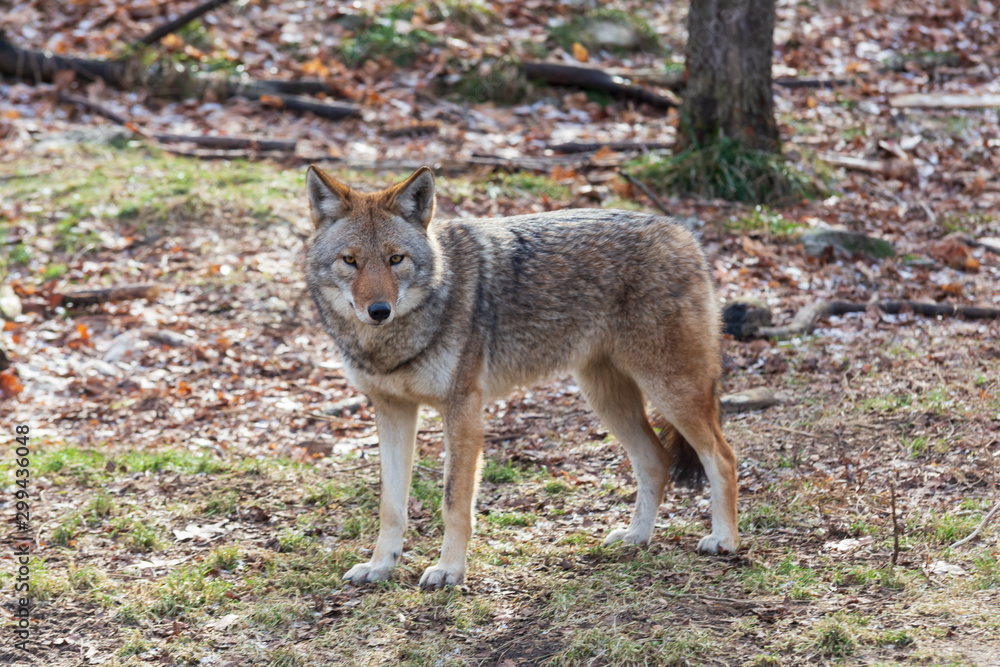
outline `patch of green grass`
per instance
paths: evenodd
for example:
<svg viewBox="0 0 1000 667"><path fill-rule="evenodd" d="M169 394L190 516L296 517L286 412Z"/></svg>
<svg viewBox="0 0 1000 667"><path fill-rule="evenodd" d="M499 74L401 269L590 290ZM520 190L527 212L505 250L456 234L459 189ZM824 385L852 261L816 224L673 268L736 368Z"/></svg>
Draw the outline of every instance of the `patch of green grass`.
<svg viewBox="0 0 1000 667"><path fill-rule="evenodd" d="M282 553L300 552L313 543L313 540L299 531L291 531L286 529L278 538L279 548Z"/></svg>
<svg viewBox="0 0 1000 667"><path fill-rule="evenodd" d="M440 482L436 479L428 479L418 475L414 475L411 485L411 493L412 497L421 502L425 510L432 515L432 520L436 525L443 526L440 516L440 512L443 493Z"/></svg>
<svg viewBox="0 0 1000 667"><path fill-rule="evenodd" d="M949 545L965 537L973 531L983 517L978 513L960 516L950 513L940 514L932 509L921 524L916 527L916 531L923 534L929 542L942 545Z"/></svg>
<svg viewBox="0 0 1000 667"><path fill-rule="evenodd" d="M60 263L54 263L46 266L42 272L42 279L46 281L58 279L68 271L68 267L64 264Z"/></svg>
<svg viewBox="0 0 1000 667"><path fill-rule="evenodd" d="M925 436L915 436L911 438L905 437L902 438L902 444L912 457L916 458L921 456L926 452L928 445L928 438Z"/></svg>
<svg viewBox="0 0 1000 667"><path fill-rule="evenodd" d="M994 553L987 553L976 557L973 562L974 574L972 581L973 585L979 589L995 589L1000 588L1000 559Z"/></svg>
<svg viewBox="0 0 1000 667"><path fill-rule="evenodd" d="M811 569L802 566L795 562L792 556L775 565L755 565L739 571L739 576L744 586L752 593L764 593L771 594L784 593L793 599L806 600L814 597L814 588L817 583L817 576Z"/></svg>
<svg viewBox="0 0 1000 667"><path fill-rule="evenodd" d="M661 42L655 30L641 17L633 13L616 9L598 8L550 28L549 32L551 39L568 53L572 53L573 43L579 43L591 51L606 50L620 54L632 51L641 51L658 54L662 52Z"/></svg>
<svg viewBox="0 0 1000 667"><path fill-rule="evenodd" d="M305 504L321 507L327 507L339 505L350 505L369 510L376 508L378 504L375 492L372 488L360 481L355 481L348 484L340 484L331 480L320 484L307 488L303 500Z"/></svg>
<svg viewBox="0 0 1000 667"><path fill-rule="evenodd" d="M102 587L106 583L107 579L104 573L92 566L86 566L78 568L71 565L67 571L68 584L70 589L77 592L83 592L94 591Z"/></svg>
<svg viewBox="0 0 1000 667"><path fill-rule="evenodd" d="M743 233L748 232L764 233L774 236L788 236L802 228L801 224L786 218L780 213L774 211L763 205L757 205L751 213L727 222L725 227L730 231Z"/></svg>
<svg viewBox="0 0 1000 667"><path fill-rule="evenodd" d="M538 175L527 172L501 173L494 180L487 184L486 193L490 198L505 196L515 198L522 197L541 197L545 196L553 200L565 200L570 198L571 192L569 186L561 184L544 175Z"/></svg>
<svg viewBox="0 0 1000 667"><path fill-rule="evenodd" d="M611 666L656 665L667 667L678 667L690 665L711 650L711 643L706 636L689 630L658 630L642 636L632 636L623 628L609 627L575 631L568 639L566 646L546 663L555 667L567 667L573 665L598 664Z"/></svg>
<svg viewBox="0 0 1000 667"><path fill-rule="evenodd" d="M737 141L723 137L704 147L693 147L676 154L651 153L629 162L626 166L635 177L647 183L652 189L669 194L714 198L758 204L793 203L805 198L815 198L824 191L818 182L777 153L749 148Z"/></svg>
<svg viewBox="0 0 1000 667"><path fill-rule="evenodd" d="M280 647L271 651L268 656L267 667L305 667L309 664L303 656L293 647Z"/></svg>
<svg viewBox="0 0 1000 667"><path fill-rule="evenodd" d="M816 629L814 644L822 655L833 657L843 657L853 654L857 646L857 641L851 628L843 621L836 617L827 617L821 621Z"/></svg>
<svg viewBox="0 0 1000 667"><path fill-rule="evenodd" d="M397 30L397 21L409 21L414 16L414 5L408 1L386 7L369 20L368 24L360 29L352 36L341 40L340 50L344 63L349 66L359 65L368 60L384 58L401 67L410 65L436 41L431 32L418 28L412 28L406 31Z"/></svg>
<svg viewBox="0 0 1000 667"><path fill-rule="evenodd" d="M500 462L492 459L488 459L483 467L482 476L483 481L495 484L505 484L515 482L520 479L520 471L515 466L508 462Z"/></svg>
<svg viewBox="0 0 1000 667"><path fill-rule="evenodd" d="M480 104L492 101L500 105L510 105L523 102L532 95L536 88L525 76L522 62L515 56L507 54L492 58L486 57L472 61L456 58L451 61L449 75L438 79L440 94L450 96L461 102Z"/></svg>
<svg viewBox="0 0 1000 667"><path fill-rule="evenodd" d="M116 506L112 497L102 490L93 497L84 510L88 522L92 525L99 525L103 519L111 516L114 511Z"/></svg>
<svg viewBox="0 0 1000 667"><path fill-rule="evenodd" d="M572 491L572 488L562 482L553 480L546 483L544 490L548 495L566 495Z"/></svg>
<svg viewBox="0 0 1000 667"><path fill-rule="evenodd" d="M51 542L56 545L66 547L70 546L79 534L79 530L82 520L79 516L73 516L65 519L54 529L51 538Z"/></svg>
<svg viewBox="0 0 1000 667"><path fill-rule="evenodd" d="M145 640L140 631L132 631L127 634L125 641L117 653L118 657L126 659L143 653L149 650L152 646L149 642Z"/></svg>
<svg viewBox="0 0 1000 667"><path fill-rule="evenodd" d="M870 567L863 565L857 565L846 573L845 580L849 583L864 585L877 585L890 590L903 590L907 584L898 571L890 567Z"/></svg>
<svg viewBox="0 0 1000 667"><path fill-rule="evenodd" d="M313 618L313 608L303 600L299 599L267 598L254 604L247 618L253 624L270 629L285 627L294 622Z"/></svg>
<svg viewBox="0 0 1000 667"><path fill-rule="evenodd" d="M206 571L203 565L189 565L172 571L153 591L148 610L154 617L163 618L180 616L190 611L211 606L221 606L229 600L225 594L232 585L228 582L206 577Z"/></svg>
<svg viewBox="0 0 1000 667"><path fill-rule="evenodd" d="M54 449L42 449L39 453L37 460L33 461L35 474L40 476L54 474L83 477L103 470L105 463L105 457L93 450L80 450L74 447L61 447Z"/></svg>
<svg viewBox="0 0 1000 667"><path fill-rule="evenodd" d="M766 503L756 503L749 510L741 514L739 520L739 529L741 533L760 533L772 529L780 527L782 523L781 518L777 510L773 505Z"/></svg>
<svg viewBox="0 0 1000 667"><path fill-rule="evenodd" d="M485 522L494 527L501 528L524 527L535 525L537 518L533 513L508 512L506 513L491 513L485 517Z"/></svg>
<svg viewBox="0 0 1000 667"><path fill-rule="evenodd" d="M115 538L123 536L123 543L130 552L137 553L149 553L157 550L163 546L162 532L155 525L142 521L137 521L129 517L123 517L112 522L111 536Z"/></svg>
<svg viewBox="0 0 1000 667"><path fill-rule="evenodd" d="M910 407L913 402L913 395L909 393L897 394L881 395L862 399L858 404L858 409L863 412L875 411L878 412L892 412L904 408Z"/></svg>
<svg viewBox="0 0 1000 667"><path fill-rule="evenodd" d="M889 630L879 633L875 639L875 643L879 646L893 646L897 648L904 648L913 646L916 642L912 635L902 629L896 630Z"/></svg>
<svg viewBox="0 0 1000 667"><path fill-rule="evenodd" d="M238 504L239 496L238 492L234 490L228 490L216 493L213 493L212 497L207 500L203 506L202 513L208 516L213 516L217 515L224 516L231 514L235 511Z"/></svg>
<svg viewBox="0 0 1000 667"><path fill-rule="evenodd" d="M297 592L304 595L308 594L325 593L341 585L340 576L356 563L358 558L354 547L329 552L314 545L304 553L280 554L269 555L264 563L262 575L246 578L245 583L259 595L271 590L279 590L285 595Z"/></svg>
<svg viewBox="0 0 1000 667"><path fill-rule="evenodd" d="M229 545L216 548L205 561L206 565L211 569L223 570L233 572L240 566L240 550L238 546L234 545Z"/></svg>
<svg viewBox="0 0 1000 667"><path fill-rule="evenodd" d="M149 451L131 451L125 454L119 462L132 472L175 472L189 474L197 474L201 473L212 474L228 471L230 466L225 462L218 460L214 454L201 455L188 452L170 449Z"/></svg>
<svg viewBox="0 0 1000 667"><path fill-rule="evenodd" d="M52 570L43 562L33 559L31 566L31 575L29 583L29 592L31 597L40 602L44 602L57 598L71 589L67 578Z"/></svg>

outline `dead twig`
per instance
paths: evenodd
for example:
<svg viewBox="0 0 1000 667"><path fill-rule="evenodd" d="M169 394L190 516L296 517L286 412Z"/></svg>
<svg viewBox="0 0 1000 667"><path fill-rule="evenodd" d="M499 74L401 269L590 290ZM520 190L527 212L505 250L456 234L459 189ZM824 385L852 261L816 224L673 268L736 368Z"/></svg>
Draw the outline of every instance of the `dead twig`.
<svg viewBox="0 0 1000 667"><path fill-rule="evenodd" d="M214 9L231 1L232 0L208 0L208 1L192 9L173 20L165 23L159 26L138 40L133 44L133 48L152 45L160 41L164 37L178 30L194 20Z"/></svg>
<svg viewBox="0 0 1000 667"><path fill-rule="evenodd" d="M891 565L896 566L900 549L899 546L899 528L897 518L895 484L894 480L890 480L890 490L891 506L893 530L893 552L891 558Z"/></svg>
<svg viewBox="0 0 1000 667"><path fill-rule="evenodd" d="M998 501L973 532L966 537L950 545L949 549L953 549L969 542L975 538L987 525L1000 508L1000 501Z"/></svg>
<svg viewBox="0 0 1000 667"><path fill-rule="evenodd" d="M329 422L350 427L363 427L374 426L376 422L364 420L346 419L321 413L309 412L305 416L311 419Z"/></svg>
<svg viewBox="0 0 1000 667"><path fill-rule="evenodd" d="M623 169L619 169L619 174L623 176L627 181L635 187L641 190L659 210L669 217L671 213L659 198L654 194L650 188Z"/></svg>
<svg viewBox="0 0 1000 667"><path fill-rule="evenodd" d="M162 290L159 285L137 285L84 291L58 294L59 304L67 308L80 308L98 304L143 299L151 300L156 298Z"/></svg>

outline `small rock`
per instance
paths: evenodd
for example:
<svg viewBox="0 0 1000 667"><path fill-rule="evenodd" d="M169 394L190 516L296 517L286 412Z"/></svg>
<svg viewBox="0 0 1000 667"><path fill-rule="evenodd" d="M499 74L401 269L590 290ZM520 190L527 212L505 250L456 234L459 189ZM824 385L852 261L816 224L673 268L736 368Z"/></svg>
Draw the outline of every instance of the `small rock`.
<svg viewBox="0 0 1000 667"><path fill-rule="evenodd" d="M2 285L0 288L0 315L5 319L12 321L22 314L22 304L18 296L10 285Z"/></svg>
<svg viewBox="0 0 1000 667"><path fill-rule="evenodd" d="M830 247L835 252L849 256L861 253L878 259L896 256L896 252L892 245L887 241L860 233L842 229L811 229L802 233L799 240L802 244L807 255L817 257L822 256Z"/></svg>

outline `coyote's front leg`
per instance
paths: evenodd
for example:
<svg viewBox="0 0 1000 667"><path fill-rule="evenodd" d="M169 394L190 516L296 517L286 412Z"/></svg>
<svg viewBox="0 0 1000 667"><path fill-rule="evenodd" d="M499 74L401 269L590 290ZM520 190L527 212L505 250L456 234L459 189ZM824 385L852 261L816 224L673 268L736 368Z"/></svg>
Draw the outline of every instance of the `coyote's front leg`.
<svg viewBox="0 0 1000 667"><path fill-rule="evenodd" d="M374 405L379 441L381 473L380 528L376 544L370 562L356 564L343 576L343 580L356 584L389 579L393 568L401 556L407 522L408 496L411 480L414 456L418 405L397 398L371 397Z"/></svg>
<svg viewBox="0 0 1000 667"><path fill-rule="evenodd" d="M436 588L464 583L468 546L473 532L474 518L474 503L480 472L479 467L483 443L482 408L481 393L476 389L451 400L444 410L443 423L446 453L444 491L442 507L445 529L443 544L438 564L427 568L421 577L420 584L421 588Z"/></svg>

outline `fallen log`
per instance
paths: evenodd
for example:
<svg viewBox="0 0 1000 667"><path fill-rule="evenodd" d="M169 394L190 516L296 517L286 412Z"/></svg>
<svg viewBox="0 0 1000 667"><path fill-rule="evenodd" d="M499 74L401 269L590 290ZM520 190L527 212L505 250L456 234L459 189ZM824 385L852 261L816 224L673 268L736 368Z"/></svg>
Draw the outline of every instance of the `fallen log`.
<svg viewBox="0 0 1000 667"><path fill-rule="evenodd" d="M527 79L540 80L550 85L574 87L606 93L613 97L651 106L663 110L679 106L678 101L639 86L632 85L622 78L613 76L599 69L545 62L526 62L522 64Z"/></svg>
<svg viewBox="0 0 1000 667"><path fill-rule="evenodd" d="M995 308L942 303L928 303L905 300L903 301L883 301L870 304L839 301L822 301L809 304L798 311L789 324L782 326L761 326L754 328L745 326L735 308L747 308L739 303L728 305L722 310L725 327L724 332L744 340L751 338L785 338L809 334L814 329L816 321L822 317L848 314L866 311L869 306L873 306L887 314L899 314L907 312L929 317L942 316L960 317L967 319L1000 319L1000 308Z"/></svg>
<svg viewBox="0 0 1000 667"><path fill-rule="evenodd" d="M57 72L72 71L79 82L91 82L101 79L110 87L127 91L145 89L151 94L178 99L201 97L210 92L221 100L239 96L254 100L261 99L278 108L311 113L324 118L336 120L361 114L355 105L341 102L329 103L309 100L290 93L306 92L325 93L328 89L323 82L316 80L292 81L270 80L255 80L243 77L220 76L185 70L180 72L157 63L145 68L135 59L125 61L109 60L94 60L71 57L55 56L14 46L0 35L0 73L34 85L54 82Z"/></svg>

